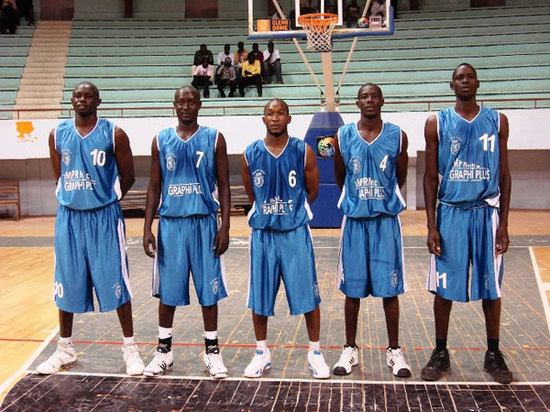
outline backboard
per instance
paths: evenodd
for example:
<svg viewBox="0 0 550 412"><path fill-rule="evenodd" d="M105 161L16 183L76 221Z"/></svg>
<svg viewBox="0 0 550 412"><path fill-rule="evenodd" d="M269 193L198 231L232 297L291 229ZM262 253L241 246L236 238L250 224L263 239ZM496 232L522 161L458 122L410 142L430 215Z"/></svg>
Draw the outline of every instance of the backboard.
<svg viewBox="0 0 550 412"><path fill-rule="evenodd" d="M388 35L393 34L393 11L390 5L390 0L359 0L355 2L343 0L248 0L248 39L306 38L306 34L298 22L298 17L303 14L316 13L332 13L338 15L338 21L332 33L332 38L346 38L376 35ZM365 7L367 2L370 6L365 14ZM367 17L357 22L364 13Z"/></svg>

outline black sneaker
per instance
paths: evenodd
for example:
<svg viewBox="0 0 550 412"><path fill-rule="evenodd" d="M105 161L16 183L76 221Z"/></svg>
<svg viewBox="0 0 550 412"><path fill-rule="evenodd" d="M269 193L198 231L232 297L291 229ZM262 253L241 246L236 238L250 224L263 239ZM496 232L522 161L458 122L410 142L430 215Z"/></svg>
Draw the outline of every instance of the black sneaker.
<svg viewBox="0 0 550 412"><path fill-rule="evenodd" d="M429 361L426 365L421 371L421 378L425 380L432 381L439 380L442 376L442 372L448 370L450 366L450 362L449 353L447 349L439 350L434 349L434 350Z"/></svg>
<svg viewBox="0 0 550 412"><path fill-rule="evenodd" d="M513 374L508 368L505 361L505 356L499 351L491 351L487 350L485 354L484 369L487 372L492 375L495 381L502 384L508 384L512 382L513 378Z"/></svg>

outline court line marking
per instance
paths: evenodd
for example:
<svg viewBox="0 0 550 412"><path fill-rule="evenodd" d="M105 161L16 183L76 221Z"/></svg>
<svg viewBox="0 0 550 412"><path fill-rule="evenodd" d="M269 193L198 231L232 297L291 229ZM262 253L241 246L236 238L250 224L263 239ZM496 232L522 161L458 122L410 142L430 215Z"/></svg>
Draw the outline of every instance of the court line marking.
<svg viewBox="0 0 550 412"><path fill-rule="evenodd" d="M547 323L548 330L550 334L550 306L546 294L547 286L542 280L533 247L529 246L529 251L533 268L533 269L539 290L540 295Z"/></svg>
<svg viewBox="0 0 550 412"><path fill-rule="evenodd" d="M3 382L0 386L0 394L4 393L8 387L10 387L14 381L21 379L28 371L28 369L36 359L44 350L47 346L59 332L59 326L57 326L42 342L38 348L35 351L19 369L11 376Z"/></svg>
<svg viewBox="0 0 550 412"><path fill-rule="evenodd" d="M499 387L505 388L509 386L522 386L541 385L548 386L549 382L545 381L535 382L514 382L508 385L504 385L493 381L476 382L460 381L441 381L407 380L399 381L353 380L342 379L284 378L270 378L266 377L258 378L250 378L231 376L221 379L216 379L204 376L182 375L164 375L155 377L135 376L131 376L121 373L88 373L65 371L63 372L58 372L57 375L83 376L112 377L129 378L144 380L148 382L153 383L158 380L180 380L184 379L191 380L204 380L221 382L226 381L268 382L322 383L339 384L369 384L392 385L414 385L437 386L465 385L476 386L482 386L495 385ZM38 374L36 371L28 371L29 373Z"/></svg>

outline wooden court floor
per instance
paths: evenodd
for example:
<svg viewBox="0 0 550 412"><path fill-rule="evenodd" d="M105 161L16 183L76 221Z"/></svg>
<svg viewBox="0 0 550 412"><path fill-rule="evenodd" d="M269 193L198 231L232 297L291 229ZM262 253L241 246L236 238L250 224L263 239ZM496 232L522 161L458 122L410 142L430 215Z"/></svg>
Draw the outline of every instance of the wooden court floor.
<svg viewBox="0 0 550 412"><path fill-rule="evenodd" d="M0 402L17 381L39 360L50 353L55 342L49 342L57 330L57 312L51 299L54 217L23 218L18 223L7 219L0 220L0 257L3 269L0 275L0 354L3 364L0 370ZM507 331L506 339L514 367L520 370L522 351L530 351L536 363L544 362L541 368L517 375L524 382L550 382L549 354L548 305L550 297L550 211L511 211L509 228L513 248L516 243L519 250L512 249L505 262L505 284L512 285L505 292L505 299L514 300L514 305L509 306L503 329ZM313 229L319 273L330 274L320 288L325 292L322 310L329 313L324 319L324 347L332 353L326 356L330 365L337 359L343 332L343 314L341 297L332 292L336 261L334 251L340 229ZM290 356L293 351L297 354L304 352L304 327L300 320L293 320L289 330L285 298L278 298L282 320L270 321L270 336L276 347L282 349L273 357L284 364L280 371L272 372L271 378L297 378L307 381L308 376L300 355ZM423 246L426 233L424 211L405 211L402 215L403 232L410 247L407 263L409 272L417 273L417 278L408 286L413 289L411 302L424 295L422 280L428 260L427 250ZM224 355L227 363L240 371L250 357L249 344L253 344L252 325L243 301L235 313L220 316L220 320L236 325L225 342ZM249 232L244 216L232 216L231 233L233 252L229 251L226 260L230 271L241 274L231 293L243 299L246 292L246 242ZM90 355L88 366L96 359L113 357L107 345L93 345L94 339L108 341L121 340L115 317L109 318L109 328L98 337L96 332L101 329L106 315L92 315L89 334L78 320L74 328L84 343L85 357ZM384 337L378 332L383 321L380 305L371 301L362 305L364 318L370 318L361 332L364 364L380 365L379 348L384 346ZM407 327L401 336L416 342L401 342L407 348L411 366L416 369L425 362L433 330L431 314L427 305L418 328ZM142 355L146 362L154 350L156 302L144 299L135 304L136 321L147 325L143 327L136 325L137 338L142 344ZM150 261L139 249L143 219L127 219L127 235L129 239L131 272L135 268L146 280ZM198 327L194 337L181 336L181 360L195 359L200 346L200 320L193 311L178 319L183 323L189 321ZM456 358L461 360L480 357L479 353L462 348L483 347L483 331L474 331L475 324L461 324L473 339L456 342ZM523 264L533 268L526 276L533 278L534 292L526 299L516 289L520 289L522 280L507 279L506 269L512 267L511 273L522 272ZM354 373L351 378L360 381L393 379L383 368L373 366ZM451 380L469 381L478 371L457 369ZM536 336L524 341L515 336L529 330L530 315L536 323ZM187 377L201 374L192 366L186 366L177 372ZM112 373L120 372L118 363L113 367L99 363L99 371L87 369L84 361L84 370L100 373L103 366ZM538 300L538 308L522 313L524 307L530 307L530 300ZM145 290L149 281L145 280L137 286Z"/></svg>

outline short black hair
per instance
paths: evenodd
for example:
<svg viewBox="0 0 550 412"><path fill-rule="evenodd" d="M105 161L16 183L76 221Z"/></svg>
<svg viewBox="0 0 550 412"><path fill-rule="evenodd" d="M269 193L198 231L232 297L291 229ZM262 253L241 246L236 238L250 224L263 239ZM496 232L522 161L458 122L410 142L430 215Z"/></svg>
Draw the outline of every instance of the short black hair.
<svg viewBox="0 0 550 412"><path fill-rule="evenodd" d="M357 95L358 100L362 89L369 86L372 87L374 87L379 90L378 91L380 95L381 98L383 98L383 93L381 89L377 84L371 83L364 83L359 89Z"/></svg>
<svg viewBox="0 0 550 412"><path fill-rule="evenodd" d="M466 62L463 62L456 66L452 74L452 80L456 79L455 78L456 73L458 69L459 68L463 66L469 67L473 71L477 79L477 72L475 68L470 64Z"/></svg>
<svg viewBox="0 0 550 412"><path fill-rule="evenodd" d="M288 104L282 99L278 98L274 98L270 100L269 100L264 107L264 115L268 106L272 103L276 102L280 103L285 107L287 115L291 114L290 113Z"/></svg>
<svg viewBox="0 0 550 412"><path fill-rule="evenodd" d="M85 85L92 89L96 98L99 98L99 91L97 87L92 83L88 81L81 81L83 82L79 82L73 89L73 93L74 95L74 91L80 86Z"/></svg>
<svg viewBox="0 0 550 412"><path fill-rule="evenodd" d="M174 100L176 100L176 97L179 92L185 89L188 89L193 94L196 99L200 101L200 94L199 90L195 87L191 85L185 85L180 87L176 90L176 91L174 95Z"/></svg>

